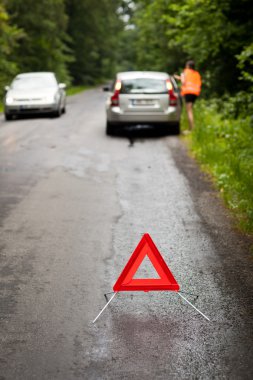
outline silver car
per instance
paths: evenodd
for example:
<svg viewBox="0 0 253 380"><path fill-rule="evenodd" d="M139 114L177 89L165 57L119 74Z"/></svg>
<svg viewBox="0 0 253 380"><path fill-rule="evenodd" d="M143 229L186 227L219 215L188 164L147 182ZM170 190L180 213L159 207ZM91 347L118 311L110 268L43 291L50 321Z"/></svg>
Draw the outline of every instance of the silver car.
<svg viewBox="0 0 253 380"><path fill-rule="evenodd" d="M58 83L55 74L51 72L32 72L17 75L12 82L10 86L5 86L4 111L6 120L11 120L15 115L47 113L55 116L59 116L66 111L66 96L65 91L66 85L63 83Z"/></svg>
<svg viewBox="0 0 253 380"><path fill-rule="evenodd" d="M112 86L105 86L103 91L108 91L109 95L106 102L106 112L107 116L106 133L109 135L121 130L125 126L132 124L149 124L162 126L165 131L170 133L179 134L180 130L181 101L178 88L174 78L165 73L159 72L150 72L124 72L118 73Z"/></svg>

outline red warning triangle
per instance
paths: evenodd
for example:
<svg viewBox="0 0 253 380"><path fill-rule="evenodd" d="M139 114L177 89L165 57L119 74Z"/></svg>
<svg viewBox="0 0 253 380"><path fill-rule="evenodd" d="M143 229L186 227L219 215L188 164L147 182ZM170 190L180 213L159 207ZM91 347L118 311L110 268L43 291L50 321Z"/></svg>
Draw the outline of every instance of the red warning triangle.
<svg viewBox="0 0 253 380"><path fill-rule="evenodd" d="M164 290L177 291L179 290L179 286L173 275L164 260L154 243L149 234L145 233L142 238L129 260L115 284L113 288L114 292L123 291L141 291ZM150 259L160 278L142 279L135 279L133 278L138 269L146 256Z"/></svg>

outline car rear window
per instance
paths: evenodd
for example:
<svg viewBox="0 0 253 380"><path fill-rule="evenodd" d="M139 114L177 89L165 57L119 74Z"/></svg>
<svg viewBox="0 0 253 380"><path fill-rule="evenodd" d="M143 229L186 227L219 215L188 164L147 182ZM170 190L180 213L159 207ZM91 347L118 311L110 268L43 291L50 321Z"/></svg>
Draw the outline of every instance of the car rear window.
<svg viewBox="0 0 253 380"><path fill-rule="evenodd" d="M150 78L135 78L133 79L128 79L122 80L122 84L121 91L119 91L123 94L139 94L137 93L146 94L154 94L167 93L166 82L165 80Z"/></svg>

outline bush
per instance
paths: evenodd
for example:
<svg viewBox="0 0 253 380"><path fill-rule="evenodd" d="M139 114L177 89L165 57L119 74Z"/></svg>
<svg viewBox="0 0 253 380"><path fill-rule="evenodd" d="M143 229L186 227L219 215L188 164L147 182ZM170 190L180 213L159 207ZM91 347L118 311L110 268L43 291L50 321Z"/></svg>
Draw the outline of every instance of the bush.
<svg viewBox="0 0 253 380"><path fill-rule="evenodd" d="M253 135L252 116L247 114L246 109L242 108L240 116L238 116L240 109L238 105L241 100L238 96L225 101L215 100L210 101L204 100L200 100L196 103L195 110L195 128L192 134L191 144L193 152L199 161L204 164L207 169L213 175L219 189L228 206L234 211L239 219L241 227L247 232L253 232ZM253 94L248 94L249 99Z"/></svg>

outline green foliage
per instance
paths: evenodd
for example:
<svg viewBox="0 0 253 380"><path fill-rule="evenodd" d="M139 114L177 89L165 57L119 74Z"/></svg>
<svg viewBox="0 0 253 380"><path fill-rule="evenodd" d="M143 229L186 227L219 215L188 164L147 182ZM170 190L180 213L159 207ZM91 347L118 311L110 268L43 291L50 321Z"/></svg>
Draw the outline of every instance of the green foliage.
<svg viewBox="0 0 253 380"><path fill-rule="evenodd" d="M28 0L0 0L0 41L1 45L0 58L0 84L10 80L17 72L40 71L54 71L60 81L77 84L95 83L103 78L112 77L121 60L118 54L120 50L120 42L123 38L124 24L118 13L119 5L123 4L123 8L128 7L127 2L120 0L111 1L107 0L42 0L38 1Z"/></svg>
<svg viewBox="0 0 253 380"><path fill-rule="evenodd" d="M79 93L89 89L90 88L92 87L84 85L83 85L81 86L71 86L67 88L66 92L67 96L71 96Z"/></svg>
<svg viewBox="0 0 253 380"><path fill-rule="evenodd" d="M116 13L119 2L115 1L101 0L97 1L93 0L66 0L66 7L69 18L68 33L71 38L70 46L76 59L69 66L75 84L86 83L95 83L98 78L106 78L112 76L115 70L115 64L118 44L118 33L123 29L123 24Z"/></svg>
<svg viewBox="0 0 253 380"><path fill-rule="evenodd" d="M142 66L154 67L163 70L167 70L171 73L182 70L185 60L190 58L195 60L204 80L203 91L204 96L222 95L226 93L235 94L239 91L248 91L250 87L247 82L239 80L240 75L249 80L249 70L245 70L245 65L249 66L249 54L252 60L253 20L252 0L156 0L152 1L144 0L138 0L135 16L135 21L139 36L136 40L136 48L138 52L137 63Z"/></svg>
<svg viewBox="0 0 253 380"><path fill-rule="evenodd" d="M0 0L0 84L2 88L19 72L40 71L54 71L59 80L69 84L73 81L74 85L83 84L94 84L104 78L112 77L118 67L124 67L133 61L133 49L129 50L129 55L123 63L121 54L126 51L123 46L123 41L125 37L124 23L120 15L120 8L124 12L131 9L130 1L122 0L111 1L107 0L42 0L38 1L28 0Z"/></svg>
<svg viewBox="0 0 253 380"><path fill-rule="evenodd" d="M224 107L222 112L220 109L220 101L206 101L202 100L196 104L195 113L195 129L192 135L192 148L198 160L205 165L215 178L217 185L227 204L237 215L244 230L248 232L253 232L253 194L252 190L253 182L253 137L251 121L249 116L245 118L228 118L228 109L233 109L234 104L229 101L224 102Z"/></svg>
<svg viewBox="0 0 253 380"><path fill-rule="evenodd" d="M231 94L235 96L240 91L242 97L252 89L252 71L253 9L251 0L94 0L0 0L0 37L1 49L0 53L1 83L19 71L51 70L56 72L60 80L70 82L72 77L74 84L95 83L102 78L112 77L117 70L145 69L167 71L172 73L181 71L187 58L194 58L204 79L203 94L207 96Z"/></svg>
<svg viewBox="0 0 253 380"><path fill-rule="evenodd" d="M129 71L136 70L137 68L136 64L137 58L137 52L135 48L135 42L137 37L137 33L136 29L130 29L126 30L123 30L119 33L118 48L116 52L115 63L115 70L116 72L125 71Z"/></svg>
<svg viewBox="0 0 253 380"><path fill-rule="evenodd" d="M242 77L240 78L251 83L252 85L253 83L253 43L251 43L251 44L245 47L239 55L237 55L238 62L239 60L238 67L240 68Z"/></svg>
<svg viewBox="0 0 253 380"><path fill-rule="evenodd" d="M139 0L137 3L137 8L133 20L136 25L137 33L135 48L137 52L137 61L136 66L141 70L151 70L166 71L173 73L178 70L180 66L182 67L186 59L186 55L178 45L172 44L167 34L169 30L166 17L170 4L168 1L162 0L151 1Z"/></svg>
<svg viewBox="0 0 253 380"><path fill-rule="evenodd" d="M18 41L23 35L22 30L18 29L15 25L11 25L10 22L9 16L4 5L4 1L0 0L0 88L2 89L16 73L18 70L18 66L14 59L13 61L11 58L13 51L17 45Z"/></svg>
<svg viewBox="0 0 253 380"><path fill-rule="evenodd" d="M24 31L24 33L12 57L18 62L19 69L24 72L31 71L54 71L62 82L70 79L67 68L67 63L73 59L66 44L68 37L66 33L68 18L65 12L65 7L64 0L42 0L38 1L28 0L8 0L7 5L7 9L9 13L11 21Z"/></svg>

